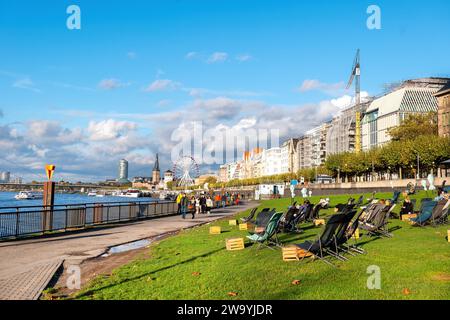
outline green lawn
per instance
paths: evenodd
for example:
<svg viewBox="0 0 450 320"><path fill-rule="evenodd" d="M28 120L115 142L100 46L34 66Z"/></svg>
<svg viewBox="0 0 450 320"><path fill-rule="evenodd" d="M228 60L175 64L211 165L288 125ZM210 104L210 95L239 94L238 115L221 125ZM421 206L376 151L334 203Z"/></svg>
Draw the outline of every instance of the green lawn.
<svg viewBox="0 0 450 320"><path fill-rule="evenodd" d="M208 235L209 225L198 227L161 241L150 248L150 258L137 260L114 271L112 275L97 278L74 297L78 299L450 299L450 244L446 239L448 226L418 228L397 220L391 220L390 228L396 228L393 238L371 238L364 236L359 241L362 247L367 251L367 255L350 256L347 262L335 261L337 268L331 267L321 261L283 262L280 249L274 250L266 249L256 250L248 247L244 250L232 252L225 250L225 238L248 235L247 231L239 231L237 227L228 226L228 220L221 220L210 225L220 225L225 232L220 235ZM290 235L281 234L283 244L298 243L314 238L321 229L307 224L303 226L305 233ZM381 270L381 290L367 290L367 268L371 265L378 265ZM280 210L286 209L291 199L263 201L260 207L275 207ZM346 201L349 196L330 196L332 205ZM322 216L331 214L332 210L321 211ZM391 196L391 194L377 194L378 198ZM292 280L301 280L299 285L292 284ZM230 296L228 292L236 292L237 296ZM312 197L312 202L316 202L319 197ZM248 211L237 216L245 216ZM426 196L423 191L419 197ZM398 212L398 206L394 212Z"/></svg>

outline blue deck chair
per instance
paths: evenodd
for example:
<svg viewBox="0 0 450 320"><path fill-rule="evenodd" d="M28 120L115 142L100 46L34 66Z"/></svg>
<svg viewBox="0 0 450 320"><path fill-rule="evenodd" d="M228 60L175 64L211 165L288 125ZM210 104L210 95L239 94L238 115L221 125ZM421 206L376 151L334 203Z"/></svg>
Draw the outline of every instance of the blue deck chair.
<svg viewBox="0 0 450 320"><path fill-rule="evenodd" d="M432 216L434 208L436 207L437 203L437 201L424 201L426 202L422 202L422 206L421 211L418 216L417 218L413 218L409 220L412 221L412 222L419 226L423 226L428 223Z"/></svg>

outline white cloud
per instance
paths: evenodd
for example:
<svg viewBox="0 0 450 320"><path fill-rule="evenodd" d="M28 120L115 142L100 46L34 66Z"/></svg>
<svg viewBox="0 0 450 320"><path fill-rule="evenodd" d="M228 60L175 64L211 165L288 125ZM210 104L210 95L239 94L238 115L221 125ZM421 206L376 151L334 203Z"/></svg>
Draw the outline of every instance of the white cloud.
<svg viewBox="0 0 450 320"><path fill-rule="evenodd" d="M315 91L319 91L332 95L337 95L342 94L344 89L345 89L344 84L343 82L335 83L333 84L323 83L318 80L314 79L306 79L308 80L304 80L300 87L299 86L298 91L302 92Z"/></svg>
<svg viewBox="0 0 450 320"><path fill-rule="evenodd" d="M214 63L223 62L227 60L228 58L228 54L225 52L214 52L214 53L210 55L207 61L207 62L211 64Z"/></svg>
<svg viewBox="0 0 450 320"><path fill-rule="evenodd" d="M190 60L195 58L198 57L198 53L193 51L189 52L185 55L186 60L187 59Z"/></svg>
<svg viewBox="0 0 450 320"><path fill-rule="evenodd" d="M37 88L36 88L34 83L29 77L25 77L23 78L18 79L13 83L13 87L23 89L29 90L34 92L39 93L42 91Z"/></svg>
<svg viewBox="0 0 450 320"><path fill-rule="evenodd" d="M238 60L240 62L246 62L252 60L253 57L251 55L247 54L241 54L236 56L236 60Z"/></svg>
<svg viewBox="0 0 450 320"><path fill-rule="evenodd" d="M144 91L149 92L166 91L170 91L178 89L181 85L179 83L168 79L157 79L148 86Z"/></svg>
<svg viewBox="0 0 450 320"><path fill-rule="evenodd" d="M112 78L108 78L110 79L104 79L99 82L98 87L104 90L112 90L127 86L130 84L128 84L122 83L120 80Z"/></svg>
<svg viewBox="0 0 450 320"><path fill-rule="evenodd" d="M135 123L127 121L118 121L111 119L100 121L99 122L91 121L88 126L87 130L90 134L89 138L93 141L99 141L116 139L122 137L130 131L137 129L138 125Z"/></svg>

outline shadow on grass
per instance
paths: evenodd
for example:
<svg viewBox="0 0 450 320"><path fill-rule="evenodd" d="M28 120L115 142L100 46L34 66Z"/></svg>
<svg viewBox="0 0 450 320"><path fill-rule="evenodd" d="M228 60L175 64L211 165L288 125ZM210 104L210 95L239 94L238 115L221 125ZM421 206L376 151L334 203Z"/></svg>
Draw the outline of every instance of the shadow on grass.
<svg viewBox="0 0 450 320"><path fill-rule="evenodd" d="M74 299L92 296L95 292L101 291L105 289L111 288L128 282L138 280L150 275L176 267L197 260L195 259L203 258L207 257L220 251L225 250L224 248L220 248L200 255L198 255L183 261L164 267L151 271L132 277L122 280L118 282L109 284L95 289L90 289L85 292L78 295L75 295Z"/></svg>

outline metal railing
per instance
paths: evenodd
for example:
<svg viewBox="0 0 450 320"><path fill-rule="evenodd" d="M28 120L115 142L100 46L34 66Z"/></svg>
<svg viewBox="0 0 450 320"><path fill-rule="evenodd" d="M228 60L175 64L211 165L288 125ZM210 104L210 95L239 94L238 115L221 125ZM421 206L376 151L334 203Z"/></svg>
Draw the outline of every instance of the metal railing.
<svg viewBox="0 0 450 320"><path fill-rule="evenodd" d="M172 215L177 213L177 206L175 202L169 201L160 201L142 202L115 202L56 205L52 207L42 206L32 206L10 207L0 208L0 239L11 238L16 238L29 235L41 235L50 232L58 232L85 228L91 226L128 221L134 221L154 217Z"/></svg>

